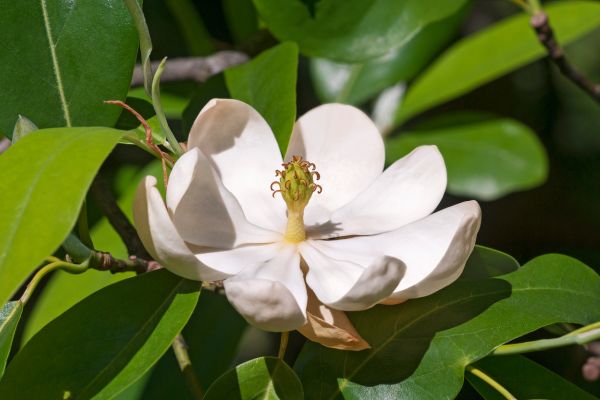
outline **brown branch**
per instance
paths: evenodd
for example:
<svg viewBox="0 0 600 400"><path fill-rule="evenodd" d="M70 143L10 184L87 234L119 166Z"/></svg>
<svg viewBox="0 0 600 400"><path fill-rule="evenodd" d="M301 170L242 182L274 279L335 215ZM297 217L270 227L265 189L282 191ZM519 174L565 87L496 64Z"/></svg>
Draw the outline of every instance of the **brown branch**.
<svg viewBox="0 0 600 400"><path fill-rule="evenodd" d="M112 273L133 272L140 274L163 268L161 265L154 261L150 261L134 256L132 256L127 260L118 259L113 257L110 253L98 251L92 251L92 255L89 267L101 271L109 271Z"/></svg>
<svg viewBox="0 0 600 400"><path fill-rule="evenodd" d="M238 51L222 51L206 57L176 58L168 60L164 71L161 76L161 83L184 81L193 81L201 83L206 81L211 77L230 67L247 62L249 58L246 54ZM134 87L143 85L143 73L141 65L136 65L133 74L131 86ZM159 62L152 62L152 71L157 69Z"/></svg>
<svg viewBox="0 0 600 400"><path fill-rule="evenodd" d="M90 191L102 212L107 218L109 222L122 239L127 249L129 255L141 257L147 260L151 258L147 252L138 236L137 232L127 217L119 207L108 183L99 174L94 180L91 186Z"/></svg>
<svg viewBox="0 0 600 400"><path fill-rule="evenodd" d="M566 58L563 50L560 45L556 40L554 33L550 25L547 14L543 11L539 11L532 16L530 22L536 33L539 41L546 49L550 60L558 67L562 74L574 83L597 102L600 103L600 85L594 83L590 81L572 66Z"/></svg>

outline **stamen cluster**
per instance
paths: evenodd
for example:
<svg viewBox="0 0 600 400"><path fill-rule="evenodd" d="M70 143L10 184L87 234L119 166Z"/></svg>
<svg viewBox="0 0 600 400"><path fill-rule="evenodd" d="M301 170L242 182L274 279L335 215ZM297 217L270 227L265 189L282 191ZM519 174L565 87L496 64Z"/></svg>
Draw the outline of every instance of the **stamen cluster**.
<svg viewBox="0 0 600 400"><path fill-rule="evenodd" d="M302 159L302 156L293 156L291 161L282 164L283 170L276 170L275 175L279 180L271 183L271 188L274 198L276 193L280 193L286 203L288 210L301 211L305 208L313 193L313 192L322 193L322 187L313 182L320 179L320 175L316 170L315 164ZM278 186L277 190L273 187Z"/></svg>

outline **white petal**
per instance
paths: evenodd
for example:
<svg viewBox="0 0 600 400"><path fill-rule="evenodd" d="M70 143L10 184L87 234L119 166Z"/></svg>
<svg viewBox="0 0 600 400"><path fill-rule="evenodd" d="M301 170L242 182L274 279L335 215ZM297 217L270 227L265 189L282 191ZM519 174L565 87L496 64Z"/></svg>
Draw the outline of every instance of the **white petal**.
<svg viewBox="0 0 600 400"><path fill-rule="evenodd" d="M231 248L248 243L268 243L280 240L281 234L261 228L248 222L238 202L224 186L204 154L197 148L192 148L176 162L170 176L166 196L166 202L178 232L185 241L194 245L225 249Z"/></svg>
<svg viewBox="0 0 600 400"><path fill-rule="evenodd" d="M306 276L306 282L315 293L321 302L333 308L346 311L354 311L363 310L371 307L391 295L403 276L405 267L403 263L395 258L386 256L374 257L370 264L365 268L355 262L344 259L339 259L331 256L328 251L333 242L315 241L307 241L300 245L301 254L308 266L308 272Z"/></svg>
<svg viewBox="0 0 600 400"><path fill-rule="evenodd" d="M280 243L272 243L270 244L247 245L228 250L208 249L205 248L196 252L197 258L205 264L213 268L226 272L232 276L247 268L254 268L276 257L281 245ZM193 251L195 246L190 246Z"/></svg>
<svg viewBox="0 0 600 400"><path fill-rule="evenodd" d="M306 323L307 294L302 272L300 268L300 258L296 246L281 243L274 258L261 264L247 267L243 271L224 282L225 292L230 302L243 317L251 324L255 325L264 330L279 332L297 329Z"/></svg>
<svg viewBox="0 0 600 400"><path fill-rule="evenodd" d="M275 179L275 170L280 169L282 160L280 151L271 129L259 113L250 106L240 101L227 99L212 99L202 110L196 119L191 129L188 141L188 148L198 147L209 159L228 190L235 196L249 221L259 226L278 231L285 230L285 206L283 201L273 198L270 185Z"/></svg>
<svg viewBox="0 0 600 400"><path fill-rule="evenodd" d="M317 183L323 187L323 193L313 195L305 212L305 222L310 225L327 221L331 213L349 202L372 183L382 172L385 158L383 141L374 123L361 111L354 107L340 104L325 104L314 109L303 115L295 124L286 156L286 161L296 154L315 164L321 178Z"/></svg>
<svg viewBox="0 0 600 400"><path fill-rule="evenodd" d="M444 161L436 146L422 146L417 148L408 155L397 161L384 172L375 182L348 204L332 214L331 223L321 228L321 232L312 232L320 237L330 237L354 235L367 235L376 234L393 230L429 215L436 208L443 196L446 187L447 177ZM329 226L329 231L325 230Z"/></svg>
<svg viewBox="0 0 600 400"><path fill-rule="evenodd" d="M351 238L324 242L336 248L337 253L330 253L334 256L344 254L364 265L380 253L402 260L406 266L405 274L391 296L382 303L395 304L413 298L427 296L454 282L461 274L467 259L472 251L481 220L481 211L476 201L467 201L442 210L420 220L393 231L377 235Z"/></svg>
<svg viewBox="0 0 600 400"><path fill-rule="evenodd" d="M133 215L136 228L141 240L149 253L162 265L174 273L188 279L199 280L219 280L228 277L226 273L209 267L200 262L187 246L178 233L171 220L161 196L156 186L156 178L148 176L138 186L134 202Z"/></svg>

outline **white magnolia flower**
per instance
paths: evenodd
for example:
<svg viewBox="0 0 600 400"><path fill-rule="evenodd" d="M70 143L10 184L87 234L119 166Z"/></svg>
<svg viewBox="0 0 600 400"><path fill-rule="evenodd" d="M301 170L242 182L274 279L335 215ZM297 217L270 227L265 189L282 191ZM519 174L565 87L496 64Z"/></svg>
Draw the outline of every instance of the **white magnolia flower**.
<svg viewBox="0 0 600 400"><path fill-rule="evenodd" d="M307 292L315 295L321 303L334 310L353 311L367 309L378 303L395 304L411 298L426 296L446 286L458 278L473 248L480 221L480 209L476 201L468 201L431 214L442 198L448 180L443 159L435 145L419 147L384 171L384 148L381 136L371 120L359 110L348 105L326 104L311 110L296 122L283 166L280 151L269 125L251 106L235 100L211 100L199 114L190 132L187 152L174 164L166 193L166 208L153 177L147 177L139 187L134 208L134 218L140 236L150 254L172 272L189 279L210 281L223 280L227 298L248 322L270 331L286 331L301 328L307 321Z"/></svg>

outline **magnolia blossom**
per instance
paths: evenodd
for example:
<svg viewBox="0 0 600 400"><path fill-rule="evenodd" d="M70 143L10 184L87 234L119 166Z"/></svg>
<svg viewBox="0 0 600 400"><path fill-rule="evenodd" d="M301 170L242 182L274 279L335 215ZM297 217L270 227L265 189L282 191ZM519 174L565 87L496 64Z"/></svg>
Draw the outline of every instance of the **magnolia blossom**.
<svg viewBox="0 0 600 400"><path fill-rule="evenodd" d="M377 304L396 304L411 298L426 296L448 285L458 278L473 248L480 221L480 209L476 201L467 201L432 214L446 189L447 175L443 159L436 146L421 146L384 170L384 145L377 128L365 114L354 107L338 104L325 104L310 111L297 120L284 160L269 125L251 106L237 100L211 100L200 113L190 132L186 153L174 165L166 192L166 205L156 187L156 179L148 176L139 187L134 206L135 223L141 238L149 253L172 272L189 279L211 281L223 280L227 298L248 322L269 331L310 330L328 330L340 325L334 320L346 317L340 311L365 310ZM306 328L311 316L314 326Z"/></svg>

